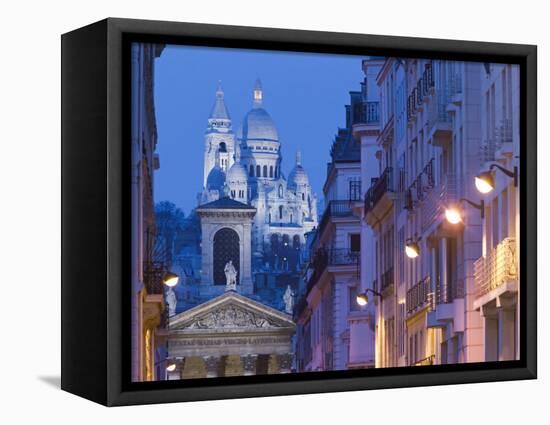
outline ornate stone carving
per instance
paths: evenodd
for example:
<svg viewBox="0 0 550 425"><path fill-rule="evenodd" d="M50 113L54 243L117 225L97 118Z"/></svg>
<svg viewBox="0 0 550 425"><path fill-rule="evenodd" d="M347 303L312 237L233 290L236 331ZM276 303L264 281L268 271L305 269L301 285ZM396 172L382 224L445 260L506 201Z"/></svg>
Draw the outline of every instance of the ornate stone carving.
<svg viewBox="0 0 550 425"><path fill-rule="evenodd" d="M195 317L191 324L183 327L183 329L217 329L240 328L246 328L248 327L257 328L280 327L280 325L264 315L259 314L229 305L215 310L203 316Z"/></svg>

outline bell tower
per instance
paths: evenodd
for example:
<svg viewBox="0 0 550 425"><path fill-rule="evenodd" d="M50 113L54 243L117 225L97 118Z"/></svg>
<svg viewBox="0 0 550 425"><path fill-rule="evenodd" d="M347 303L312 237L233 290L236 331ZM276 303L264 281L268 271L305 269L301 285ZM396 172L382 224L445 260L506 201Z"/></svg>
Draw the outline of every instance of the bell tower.
<svg viewBox="0 0 550 425"><path fill-rule="evenodd" d="M234 162L235 144L235 137L232 128L232 122L224 100L224 91L219 80L214 105L208 119L208 124L205 135L204 148L204 168L203 185L206 189L208 175L213 168L218 166L225 174Z"/></svg>

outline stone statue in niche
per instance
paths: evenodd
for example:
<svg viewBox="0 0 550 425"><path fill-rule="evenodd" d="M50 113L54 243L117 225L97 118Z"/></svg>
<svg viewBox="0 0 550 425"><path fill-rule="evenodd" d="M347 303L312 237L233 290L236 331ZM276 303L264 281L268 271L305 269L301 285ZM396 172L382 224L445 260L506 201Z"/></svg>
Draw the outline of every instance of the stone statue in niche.
<svg viewBox="0 0 550 425"><path fill-rule="evenodd" d="M288 284L285 294L284 293L283 299L285 306L285 312L289 314L293 314L294 302L294 295L295 295L290 286Z"/></svg>
<svg viewBox="0 0 550 425"><path fill-rule="evenodd" d="M231 290L236 291L237 271L234 266L231 259L226 264L224 268L224 270L226 278L226 289L224 290L228 291Z"/></svg>
<svg viewBox="0 0 550 425"><path fill-rule="evenodd" d="M170 287L166 290L165 299L168 306L168 313L169 317L175 316L176 312L177 298L173 288Z"/></svg>

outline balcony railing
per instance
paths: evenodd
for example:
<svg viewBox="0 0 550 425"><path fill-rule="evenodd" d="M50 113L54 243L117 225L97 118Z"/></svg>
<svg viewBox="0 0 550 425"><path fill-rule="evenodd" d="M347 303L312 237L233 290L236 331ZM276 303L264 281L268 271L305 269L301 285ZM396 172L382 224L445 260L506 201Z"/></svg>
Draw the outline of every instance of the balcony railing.
<svg viewBox="0 0 550 425"><path fill-rule="evenodd" d="M414 363L414 366L422 366L433 365L435 360L435 355L432 355L420 360L419 360Z"/></svg>
<svg viewBox="0 0 550 425"><path fill-rule="evenodd" d="M322 234L326 226L329 222L332 217L347 217L353 215L352 206L351 200L334 200L330 201L324 212L319 225L319 234Z"/></svg>
<svg viewBox="0 0 550 425"><path fill-rule="evenodd" d="M518 267L516 246L516 242L515 238L509 237L500 242L486 257L479 258L474 264L474 270L477 293L478 297L484 295L503 284L507 282L518 280Z"/></svg>
<svg viewBox="0 0 550 425"><path fill-rule="evenodd" d="M373 183L366 193L365 198L365 212L370 211L380 200L386 192L394 192L393 181L393 167L386 167L381 176L373 181Z"/></svg>
<svg viewBox="0 0 550 425"><path fill-rule="evenodd" d="M433 67L431 63L425 66L425 70L424 70L422 78L420 80L422 83L422 96L428 96L435 85L434 77L433 72Z"/></svg>
<svg viewBox="0 0 550 425"><path fill-rule="evenodd" d="M447 109L449 102L449 89L439 88L435 92L430 102L428 109L428 122L429 120L428 128L434 128L432 127L439 123L451 124L451 116Z"/></svg>
<svg viewBox="0 0 550 425"><path fill-rule="evenodd" d="M368 101L366 102L360 102L355 104L353 110L353 124L369 124L371 125L379 123L379 101Z"/></svg>
<svg viewBox="0 0 550 425"><path fill-rule="evenodd" d="M407 312L410 315L422 309L427 306L431 305L432 301L432 296L430 282L430 277L426 276L425 278L421 280L411 288L407 292L406 298Z"/></svg>
<svg viewBox="0 0 550 425"><path fill-rule="evenodd" d="M454 299L463 298L464 296L464 284L462 280L450 280L445 286L441 281L437 282L435 289L435 305L452 303Z"/></svg>
<svg viewBox="0 0 550 425"><path fill-rule="evenodd" d="M457 202L457 184L455 176L451 174L445 174L438 185L431 190L427 192L422 201L421 208L422 206L422 230L424 231L439 219L443 219L445 208Z"/></svg>
<svg viewBox="0 0 550 425"><path fill-rule="evenodd" d="M359 251L353 251L349 249L333 249L329 251L329 265L355 265L359 263Z"/></svg>
<svg viewBox="0 0 550 425"><path fill-rule="evenodd" d="M323 273L328 266L339 266L352 265L359 266L360 256L359 252L344 248L342 249L330 249L320 248L315 251L312 257L309 267L312 271L307 281L307 291L309 291L317 282Z"/></svg>
<svg viewBox="0 0 550 425"><path fill-rule="evenodd" d="M166 270L165 266L163 262L154 261L144 262L143 267L143 277L144 285L148 295L159 294L163 294L164 287L163 284L162 279Z"/></svg>
<svg viewBox="0 0 550 425"><path fill-rule="evenodd" d="M432 158L426 165L422 171L405 192L405 197L404 208L408 210L412 210L418 202L423 201L427 192L433 188L435 184L434 167L434 159Z"/></svg>
<svg viewBox="0 0 550 425"><path fill-rule="evenodd" d="M507 143L512 143L512 124L511 120L508 119L502 120L501 124L494 130L494 137L484 140L480 146L480 155L481 165L487 162L492 162L496 160L496 152L502 148Z"/></svg>
<svg viewBox="0 0 550 425"><path fill-rule="evenodd" d="M362 198L362 190L361 181L350 181L349 184L349 199L352 201L360 201Z"/></svg>

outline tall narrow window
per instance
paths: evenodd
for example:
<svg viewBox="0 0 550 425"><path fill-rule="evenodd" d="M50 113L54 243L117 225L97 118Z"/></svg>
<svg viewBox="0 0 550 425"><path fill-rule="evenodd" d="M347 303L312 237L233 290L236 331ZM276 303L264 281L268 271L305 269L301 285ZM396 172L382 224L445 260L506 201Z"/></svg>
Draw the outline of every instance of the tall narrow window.
<svg viewBox="0 0 550 425"><path fill-rule="evenodd" d="M271 165L269 169L269 177L272 178L273 178L273 166Z"/></svg>
<svg viewBox="0 0 550 425"><path fill-rule="evenodd" d="M282 185L279 185L278 190L278 194L279 198L283 198L283 189Z"/></svg>
<svg viewBox="0 0 550 425"><path fill-rule="evenodd" d="M282 220L283 216L283 206L279 206L279 219Z"/></svg>
<svg viewBox="0 0 550 425"><path fill-rule="evenodd" d="M266 178L267 178L268 174L267 176L268 170L267 172L267 167L265 164L263 167L263 177Z"/></svg>
<svg viewBox="0 0 550 425"><path fill-rule="evenodd" d="M260 165L257 165L256 168L256 177L261 177L261 169Z"/></svg>
<svg viewBox="0 0 550 425"><path fill-rule="evenodd" d="M353 252L360 252L360 234L351 234L350 237L350 250Z"/></svg>

